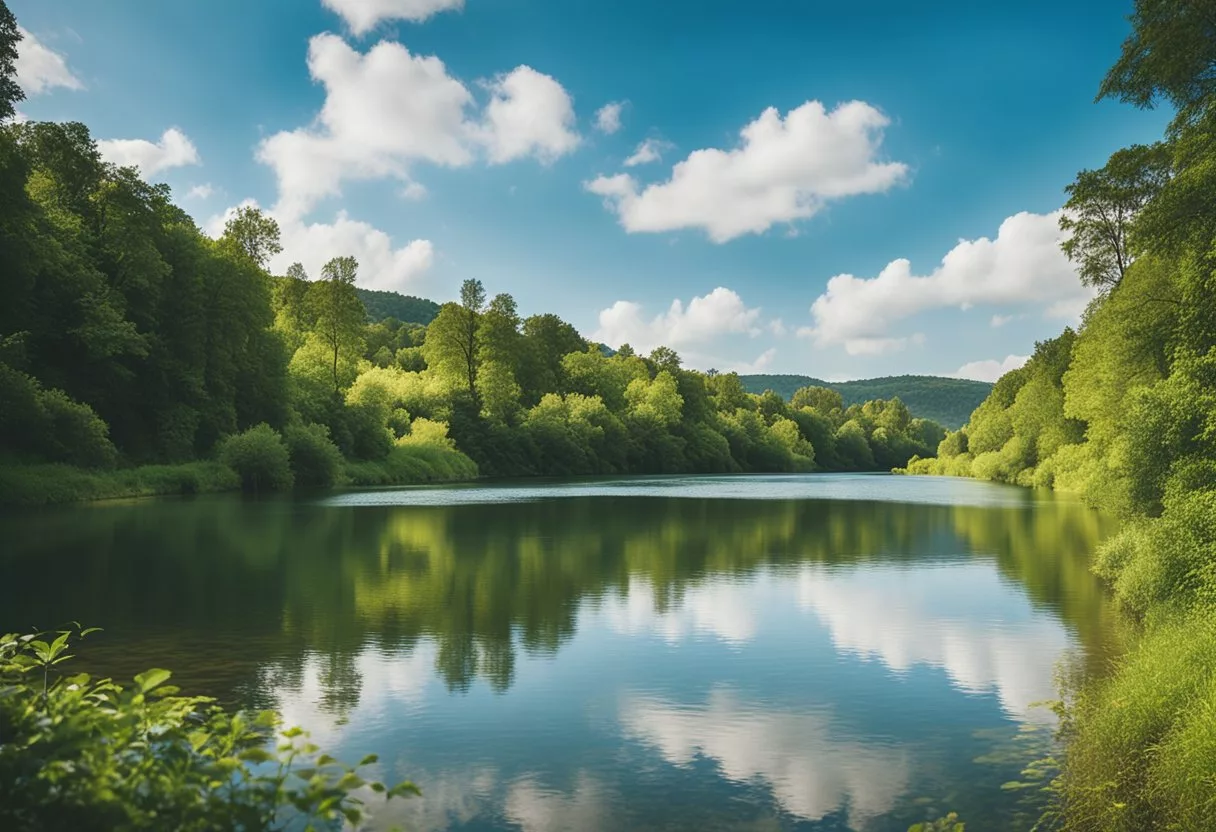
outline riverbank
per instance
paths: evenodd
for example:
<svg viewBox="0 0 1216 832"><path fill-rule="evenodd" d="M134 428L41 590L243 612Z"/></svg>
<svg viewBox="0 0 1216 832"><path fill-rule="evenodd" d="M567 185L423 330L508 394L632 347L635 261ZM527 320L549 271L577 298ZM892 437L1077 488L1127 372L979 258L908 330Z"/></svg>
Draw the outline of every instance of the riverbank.
<svg viewBox="0 0 1216 832"><path fill-rule="evenodd" d="M0 508L15 508L90 502L113 499L159 496L175 496L236 491L241 490L241 478L231 467L216 461L202 461L173 465L152 465L110 470L87 469L61 464L0 465ZM334 487L408 485L468 481L479 477L476 464L462 453L444 448L422 447L394 447L385 459L368 462L345 462Z"/></svg>

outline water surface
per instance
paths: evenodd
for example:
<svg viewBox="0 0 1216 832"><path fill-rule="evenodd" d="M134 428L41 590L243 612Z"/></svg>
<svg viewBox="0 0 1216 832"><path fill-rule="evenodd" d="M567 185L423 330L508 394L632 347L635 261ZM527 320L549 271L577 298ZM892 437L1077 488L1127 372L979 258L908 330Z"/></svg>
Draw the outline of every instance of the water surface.
<svg viewBox="0 0 1216 832"><path fill-rule="evenodd" d="M1055 697L1053 674L1062 660L1084 672L1098 672L1117 650L1119 621L1086 566L1088 554L1109 529L1100 517L1073 502L976 481L915 477L813 475L760 477L660 477L379 490L268 500L223 496L96 505L0 517L0 630L49 627L70 619L104 627L86 653L97 670L126 677L149 666L171 667L182 687L244 705L274 706L344 760L378 752L383 779L413 778L425 796L380 812L381 820L415 829L521 830L716 829L895 830L953 808L975 829L1015 829L1034 808L1001 784L1018 778L1027 726L1051 729L1053 716L1035 703Z"/></svg>

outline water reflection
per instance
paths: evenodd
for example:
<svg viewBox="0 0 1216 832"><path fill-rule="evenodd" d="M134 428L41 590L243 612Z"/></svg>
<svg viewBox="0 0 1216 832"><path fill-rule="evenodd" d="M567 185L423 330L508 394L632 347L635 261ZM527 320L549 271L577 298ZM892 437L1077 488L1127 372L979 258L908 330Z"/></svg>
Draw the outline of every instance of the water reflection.
<svg viewBox="0 0 1216 832"><path fill-rule="evenodd" d="M930 487L914 479L786 477L577 484L546 500L535 488L426 489L308 501L248 501L226 496L1 516L0 631L77 619L107 629L92 652L96 670L126 677L149 666L171 666L183 688L249 704L272 705L347 758L379 751L392 776L416 778L427 796L385 816L421 829L815 828L901 829L922 817L919 795L948 795L976 828L993 829L1016 768L987 771L970 762L992 747L976 733L1050 718L1030 703L1052 696L1054 664L1069 649L1096 668L1118 649L1119 622L1086 566L1088 553L1108 530L1099 517L1071 502L1032 499L1026 492L961 481ZM50 563L68 579L42 591Z"/></svg>
<svg viewBox="0 0 1216 832"><path fill-rule="evenodd" d="M759 780L769 787L784 810L797 818L816 821L843 807L851 826L889 812L908 787L911 769L908 749L849 737L833 721L830 713L773 710L743 701L735 691L715 687L702 707L685 707L653 698L631 697L622 702L621 719L625 735L653 745L673 765L690 765L699 755L715 760L723 776L739 784Z"/></svg>

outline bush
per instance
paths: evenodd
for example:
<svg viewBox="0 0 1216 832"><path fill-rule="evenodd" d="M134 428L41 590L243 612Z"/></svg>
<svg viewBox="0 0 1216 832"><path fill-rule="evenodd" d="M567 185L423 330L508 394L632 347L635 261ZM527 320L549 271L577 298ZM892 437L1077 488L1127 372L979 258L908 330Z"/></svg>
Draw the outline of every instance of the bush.
<svg viewBox="0 0 1216 832"><path fill-rule="evenodd" d="M338 448L330 439L328 430L325 426L317 424L287 426L282 435L289 451L290 464L296 485L314 487L327 487L336 483L342 472L343 458Z"/></svg>
<svg viewBox="0 0 1216 832"><path fill-rule="evenodd" d="M419 793L411 782L388 789L381 783L365 783L356 769L376 762L373 754L352 769L318 753L299 729L280 730L274 713L230 714L205 697L182 697L167 682L170 671L153 669L135 677L133 687L81 674L63 675L73 630L36 636L0 635L0 782L6 785L0 805L0 829L70 829L79 831L169 829L191 832L220 829L261 830L275 828L337 828L345 821L356 827L363 821L364 805L352 792L363 787L389 798Z"/></svg>
<svg viewBox="0 0 1216 832"><path fill-rule="evenodd" d="M460 451L440 445L413 443L407 437L398 442L383 460L347 463L345 474L354 485L373 486L428 483L432 482L470 480L479 476L476 463Z"/></svg>
<svg viewBox="0 0 1216 832"><path fill-rule="evenodd" d="M294 482L288 448L277 431L264 423L222 440L218 450L218 459L238 473L244 490L256 492L267 490L283 490L291 488Z"/></svg>
<svg viewBox="0 0 1216 832"><path fill-rule="evenodd" d="M117 452L109 437L109 428L90 406L75 401L60 390L43 388L37 380L0 362L0 401L5 405L0 411L0 448L15 441L11 449L48 462L60 462L83 467L96 468L112 467L117 459Z"/></svg>

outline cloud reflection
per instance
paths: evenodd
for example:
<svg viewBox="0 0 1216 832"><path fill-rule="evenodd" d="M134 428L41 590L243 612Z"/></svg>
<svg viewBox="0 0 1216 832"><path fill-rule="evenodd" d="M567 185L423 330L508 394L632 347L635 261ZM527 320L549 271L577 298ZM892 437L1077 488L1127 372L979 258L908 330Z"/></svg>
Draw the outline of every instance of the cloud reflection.
<svg viewBox="0 0 1216 832"><path fill-rule="evenodd" d="M621 703L621 721L625 735L654 747L671 765L689 765L700 755L715 760L725 778L740 783L764 781L786 812L808 820L816 820L843 809L854 824L890 811L909 784L910 761L906 750L877 743L866 744L844 735L826 711L782 711L748 705L729 689L715 688L704 707L683 707L652 697L629 695Z"/></svg>
<svg viewBox="0 0 1216 832"><path fill-rule="evenodd" d="M846 570L807 565L800 569L796 588L800 605L813 613L828 627L836 650L878 660L900 673L919 663L943 668L955 686L971 694L995 693L1007 714L1024 721L1048 723L1055 719L1050 711L1030 705L1055 697L1054 668L1061 655L1072 646L1072 639L1057 619L1033 608L1023 593L1011 591L988 562L943 564L933 568L888 566Z"/></svg>

